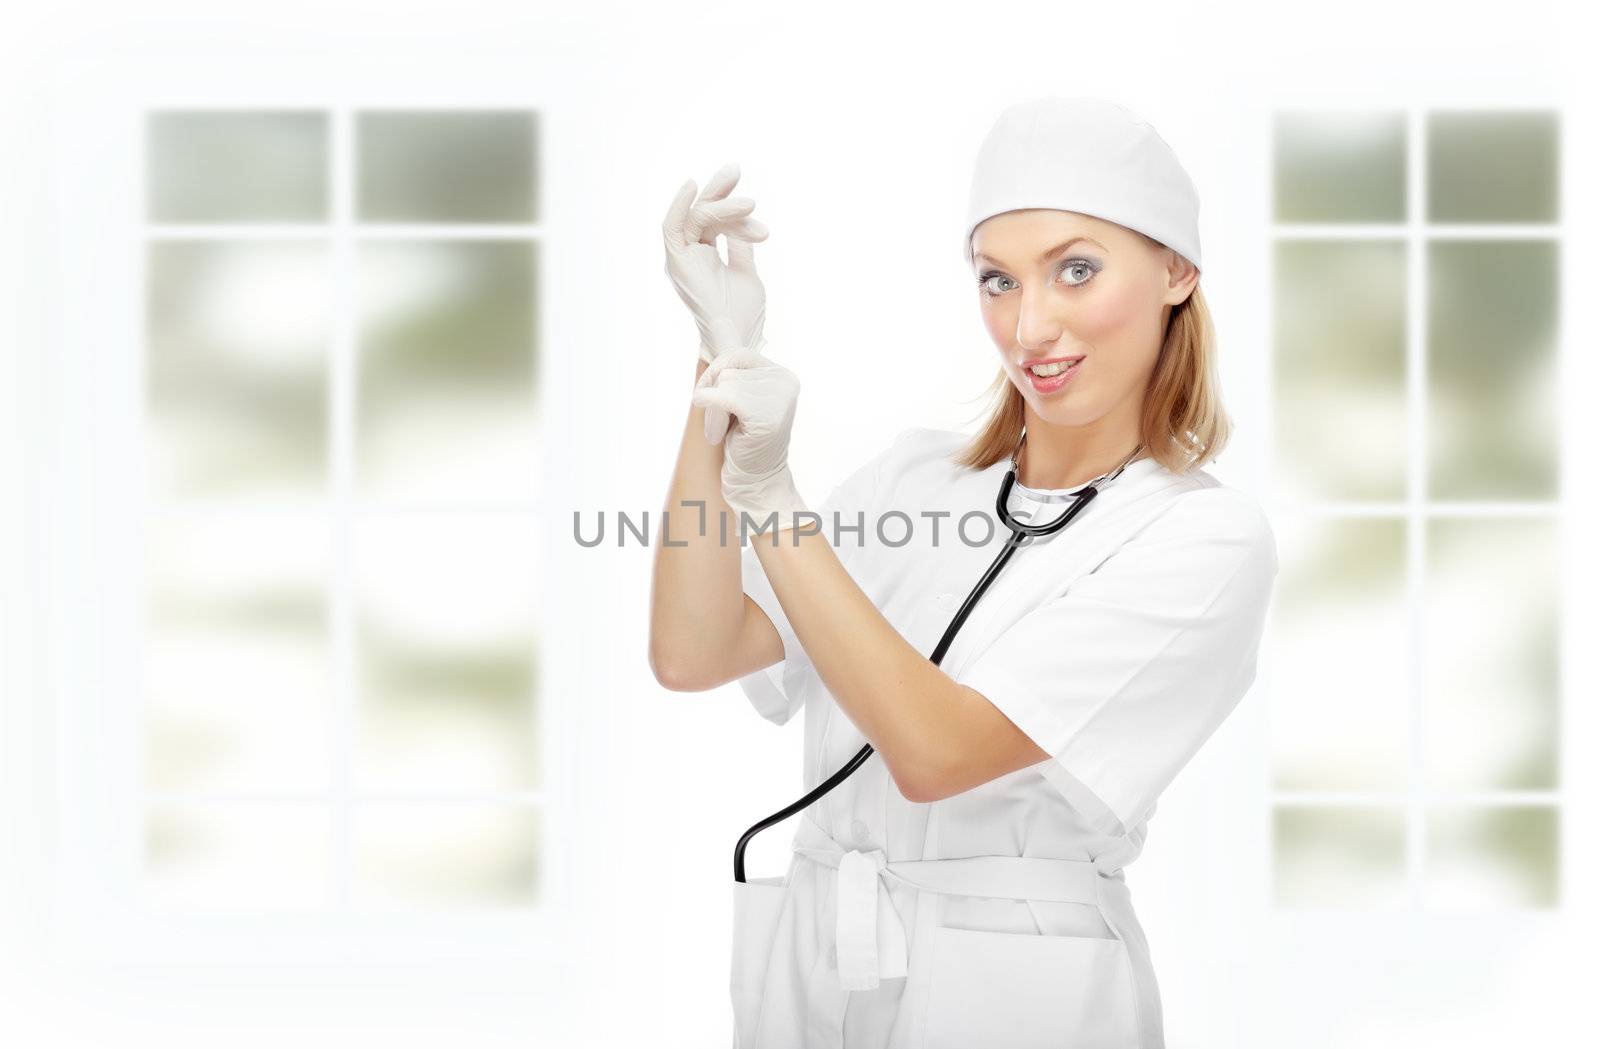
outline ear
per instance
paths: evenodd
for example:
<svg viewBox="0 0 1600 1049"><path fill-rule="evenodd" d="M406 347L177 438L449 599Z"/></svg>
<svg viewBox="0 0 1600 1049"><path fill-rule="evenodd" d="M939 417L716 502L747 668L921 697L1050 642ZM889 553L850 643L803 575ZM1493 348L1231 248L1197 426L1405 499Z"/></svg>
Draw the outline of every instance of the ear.
<svg viewBox="0 0 1600 1049"><path fill-rule="evenodd" d="M1177 305L1187 300L1198 282L1200 272L1191 262L1177 253L1174 249L1168 247L1164 249L1166 255L1168 286L1163 302L1168 305Z"/></svg>

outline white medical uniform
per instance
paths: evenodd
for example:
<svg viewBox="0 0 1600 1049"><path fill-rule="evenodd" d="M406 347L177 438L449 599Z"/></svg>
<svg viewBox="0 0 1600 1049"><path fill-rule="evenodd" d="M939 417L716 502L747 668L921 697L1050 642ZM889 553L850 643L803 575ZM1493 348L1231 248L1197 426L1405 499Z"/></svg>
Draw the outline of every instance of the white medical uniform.
<svg viewBox="0 0 1600 1049"><path fill-rule="evenodd" d="M1140 854L1157 798L1239 701L1254 680L1257 652L1278 559L1271 527L1257 501L1199 469L1179 476L1148 457L1131 462L1062 531L1019 548L961 628L940 666L956 681L979 691L1053 757L933 804L906 801L877 754L838 787L792 819L795 851L786 875L735 883L733 996L736 1046L745 1049L795 1047L1163 1049L1162 1012L1148 946L1132 908L1122 869ZM844 481L816 508L831 539L834 510L865 533L842 532L834 548L847 571L892 625L917 651L930 655L955 613L1009 535L994 513L1008 459L979 472L948 461L969 439L956 432L914 428ZM785 659L738 682L759 713L780 726L804 709L804 791L831 775L867 742L833 701L790 627L751 545L743 551L743 588L771 618L783 641ZM1021 519L1053 520L1071 492L1033 492L1018 485L1009 508Z"/></svg>

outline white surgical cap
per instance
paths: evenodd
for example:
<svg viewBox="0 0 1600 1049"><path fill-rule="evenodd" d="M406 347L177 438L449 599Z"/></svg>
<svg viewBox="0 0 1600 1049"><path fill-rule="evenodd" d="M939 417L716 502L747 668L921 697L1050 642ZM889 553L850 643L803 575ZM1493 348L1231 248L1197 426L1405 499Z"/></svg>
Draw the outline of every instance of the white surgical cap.
<svg viewBox="0 0 1600 1049"><path fill-rule="evenodd" d="M973 260L972 232L986 218L1012 210L1041 208L1079 212L1133 229L1176 251L1199 269L1201 262L1198 228L1199 193L1174 153L1152 126L1116 103L1090 97L1044 97L1016 103L1003 111L979 148L970 194L964 249L968 266Z"/></svg>

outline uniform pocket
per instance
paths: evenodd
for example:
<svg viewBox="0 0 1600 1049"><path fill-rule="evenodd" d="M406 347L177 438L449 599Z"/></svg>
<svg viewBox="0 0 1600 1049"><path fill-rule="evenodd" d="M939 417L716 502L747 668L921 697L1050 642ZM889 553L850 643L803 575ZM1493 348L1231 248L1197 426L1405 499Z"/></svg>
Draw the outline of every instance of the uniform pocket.
<svg viewBox="0 0 1600 1049"><path fill-rule="evenodd" d="M730 987L734 1014L735 1049L753 1046L763 998L766 972L786 891L786 877L750 878L743 882L734 881L733 949Z"/></svg>
<svg viewBox="0 0 1600 1049"><path fill-rule="evenodd" d="M1127 948L1120 939L982 931L940 926L933 929L924 1049L967 1049L982 1045L1006 1046L1010 1049L1138 1049L1136 1009Z"/></svg>

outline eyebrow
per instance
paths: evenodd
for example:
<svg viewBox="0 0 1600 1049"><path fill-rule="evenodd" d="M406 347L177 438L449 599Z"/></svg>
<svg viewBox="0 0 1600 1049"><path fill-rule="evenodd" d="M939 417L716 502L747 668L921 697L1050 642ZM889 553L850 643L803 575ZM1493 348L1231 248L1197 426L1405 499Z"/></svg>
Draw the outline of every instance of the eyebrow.
<svg viewBox="0 0 1600 1049"><path fill-rule="evenodd" d="M1090 237L1080 235L1060 244L1042 253L1037 259L1037 263L1042 263L1065 250L1078 241L1087 241L1094 244L1102 250L1108 250ZM999 260L980 252L975 254L974 259L983 259L997 265L1001 264Z"/></svg>

